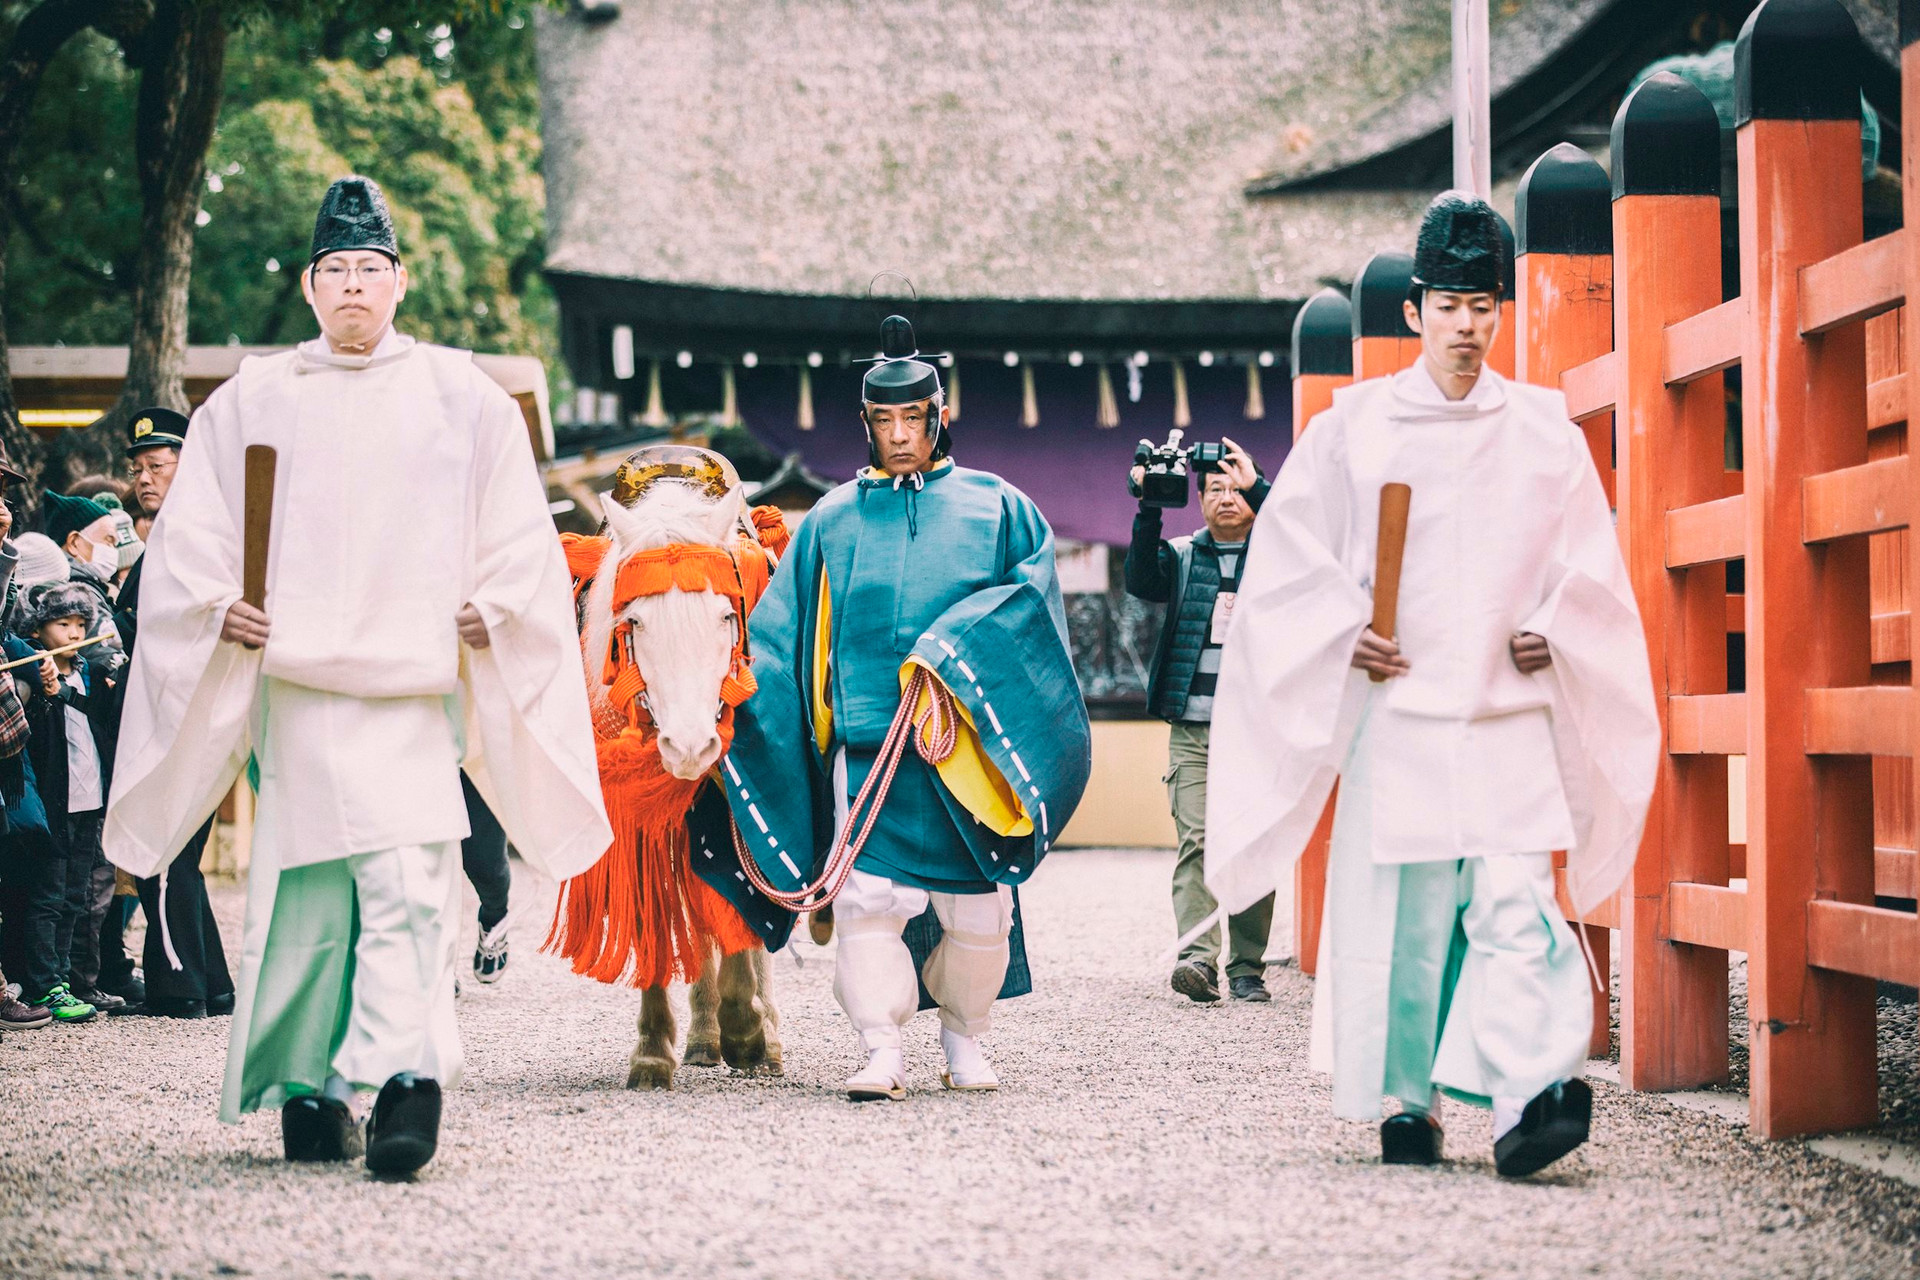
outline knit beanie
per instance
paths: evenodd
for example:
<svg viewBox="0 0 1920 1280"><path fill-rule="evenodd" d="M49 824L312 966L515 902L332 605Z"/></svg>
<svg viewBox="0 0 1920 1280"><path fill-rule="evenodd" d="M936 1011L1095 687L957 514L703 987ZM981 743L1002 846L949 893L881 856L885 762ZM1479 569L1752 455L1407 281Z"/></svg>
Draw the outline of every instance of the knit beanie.
<svg viewBox="0 0 1920 1280"><path fill-rule="evenodd" d="M119 556L118 569L122 571L130 568L144 552L144 542L136 535L133 517L116 503L108 512L114 521L115 541Z"/></svg>
<svg viewBox="0 0 1920 1280"><path fill-rule="evenodd" d="M71 563L60 547L44 534L24 533L13 539L19 558L13 581L18 590L24 593L29 587L48 582L67 582L71 576Z"/></svg>
<svg viewBox="0 0 1920 1280"><path fill-rule="evenodd" d="M95 625L98 594L86 584L70 582L46 582L27 590L20 602L19 632L30 636L48 622L65 617L82 617L89 631Z"/></svg>
<svg viewBox="0 0 1920 1280"><path fill-rule="evenodd" d="M110 514L109 509L93 499L74 497L49 491L44 494L43 520L44 532L58 546L63 546L71 533L88 527Z"/></svg>

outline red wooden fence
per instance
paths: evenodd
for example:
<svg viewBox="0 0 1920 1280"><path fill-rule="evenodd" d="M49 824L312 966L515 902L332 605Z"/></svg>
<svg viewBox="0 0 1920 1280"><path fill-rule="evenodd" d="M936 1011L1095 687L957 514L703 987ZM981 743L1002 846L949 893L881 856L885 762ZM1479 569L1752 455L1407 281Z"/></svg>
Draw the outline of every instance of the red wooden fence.
<svg viewBox="0 0 1920 1280"><path fill-rule="evenodd" d="M1610 176L1577 148L1557 146L1529 169L1516 202L1516 299L1510 309L1514 374L1563 389L1616 505L1619 533L1646 627L1666 746L1639 858L1624 890L1580 923L1600 948L1620 930L1622 1080L1632 1088L1674 1090L1728 1076L1728 951L1747 954L1751 1124L1769 1138L1861 1126L1877 1119L1875 979L1920 985L1914 830L1920 707L1912 688L1908 602L1920 597L1920 559L1908 554L1906 531L1920 486L1920 460L1906 450L1910 370L1920 368L1920 327L1904 324L1904 300L1920 296L1920 227L1863 242L1859 85L1864 48L1839 0L1767 0L1749 19L1736 47L1739 296L1723 298L1720 124L1704 94L1674 75L1653 76L1626 99L1613 124ZM1352 376L1389 374L1417 358L1417 340L1385 325L1383 300L1406 258L1381 254L1356 279ZM1905 207L1920 210L1920 24L1908 23L1903 61ZM1302 861L1295 928L1303 968L1313 965L1325 847ZM1727 369L1740 369L1742 471L1726 469ZM1745 756L1744 848L1729 838L1729 764ZM1296 386L1296 423L1324 405L1332 375L1305 371ZM1745 690L1728 691L1728 633L1745 633ZM1596 992L1596 1052L1607 1045L1606 993ZM1745 596L1727 594L1727 565L1744 563Z"/></svg>

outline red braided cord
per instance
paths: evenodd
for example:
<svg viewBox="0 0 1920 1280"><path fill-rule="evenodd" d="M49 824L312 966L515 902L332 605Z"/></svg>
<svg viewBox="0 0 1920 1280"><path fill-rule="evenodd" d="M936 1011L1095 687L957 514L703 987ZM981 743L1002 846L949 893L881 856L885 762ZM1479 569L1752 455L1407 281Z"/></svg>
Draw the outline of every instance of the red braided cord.
<svg viewBox="0 0 1920 1280"><path fill-rule="evenodd" d="M865 844L889 792L908 739L913 738L916 750L929 764L945 763L957 745L957 717L950 692L924 668L917 665L871 771L849 810L847 825L837 836L819 880L792 892L778 889L765 878L747 847L737 822L729 818L736 854L746 877L757 891L790 911L813 910L831 903L844 887ZM922 690L929 693L929 708L916 719L913 714ZM866 814L856 836L853 826Z"/></svg>

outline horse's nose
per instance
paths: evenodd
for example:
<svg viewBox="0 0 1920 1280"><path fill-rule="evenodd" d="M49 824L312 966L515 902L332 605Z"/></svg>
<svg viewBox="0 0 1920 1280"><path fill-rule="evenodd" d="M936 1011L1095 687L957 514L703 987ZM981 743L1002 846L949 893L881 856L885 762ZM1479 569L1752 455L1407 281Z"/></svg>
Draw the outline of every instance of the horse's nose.
<svg viewBox="0 0 1920 1280"><path fill-rule="evenodd" d="M691 780L700 776L712 763L712 757L717 755L718 738L708 734L706 740L690 743L664 730L659 735L659 749L662 763L670 774L684 780Z"/></svg>

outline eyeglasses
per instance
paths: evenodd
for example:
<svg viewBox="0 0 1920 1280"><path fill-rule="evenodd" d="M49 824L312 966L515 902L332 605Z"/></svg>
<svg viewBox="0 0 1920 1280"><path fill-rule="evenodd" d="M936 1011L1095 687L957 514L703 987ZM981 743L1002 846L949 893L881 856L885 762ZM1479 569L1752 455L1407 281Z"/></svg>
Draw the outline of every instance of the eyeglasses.
<svg viewBox="0 0 1920 1280"><path fill-rule="evenodd" d="M144 476L156 478L164 477L173 473L179 464L177 458L142 460L129 463L128 474L130 478L136 479Z"/></svg>
<svg viewBox="0 0 1920 1280"><path fill-rule="evenodd" d="M372 285L383 283L394 275L394 267L389 263L382 262L355 266L347 266L339 264L324 264L315 269L314 276L319 280L332 285L344 284L349 277L356 276L365 283Z"/></svg>

